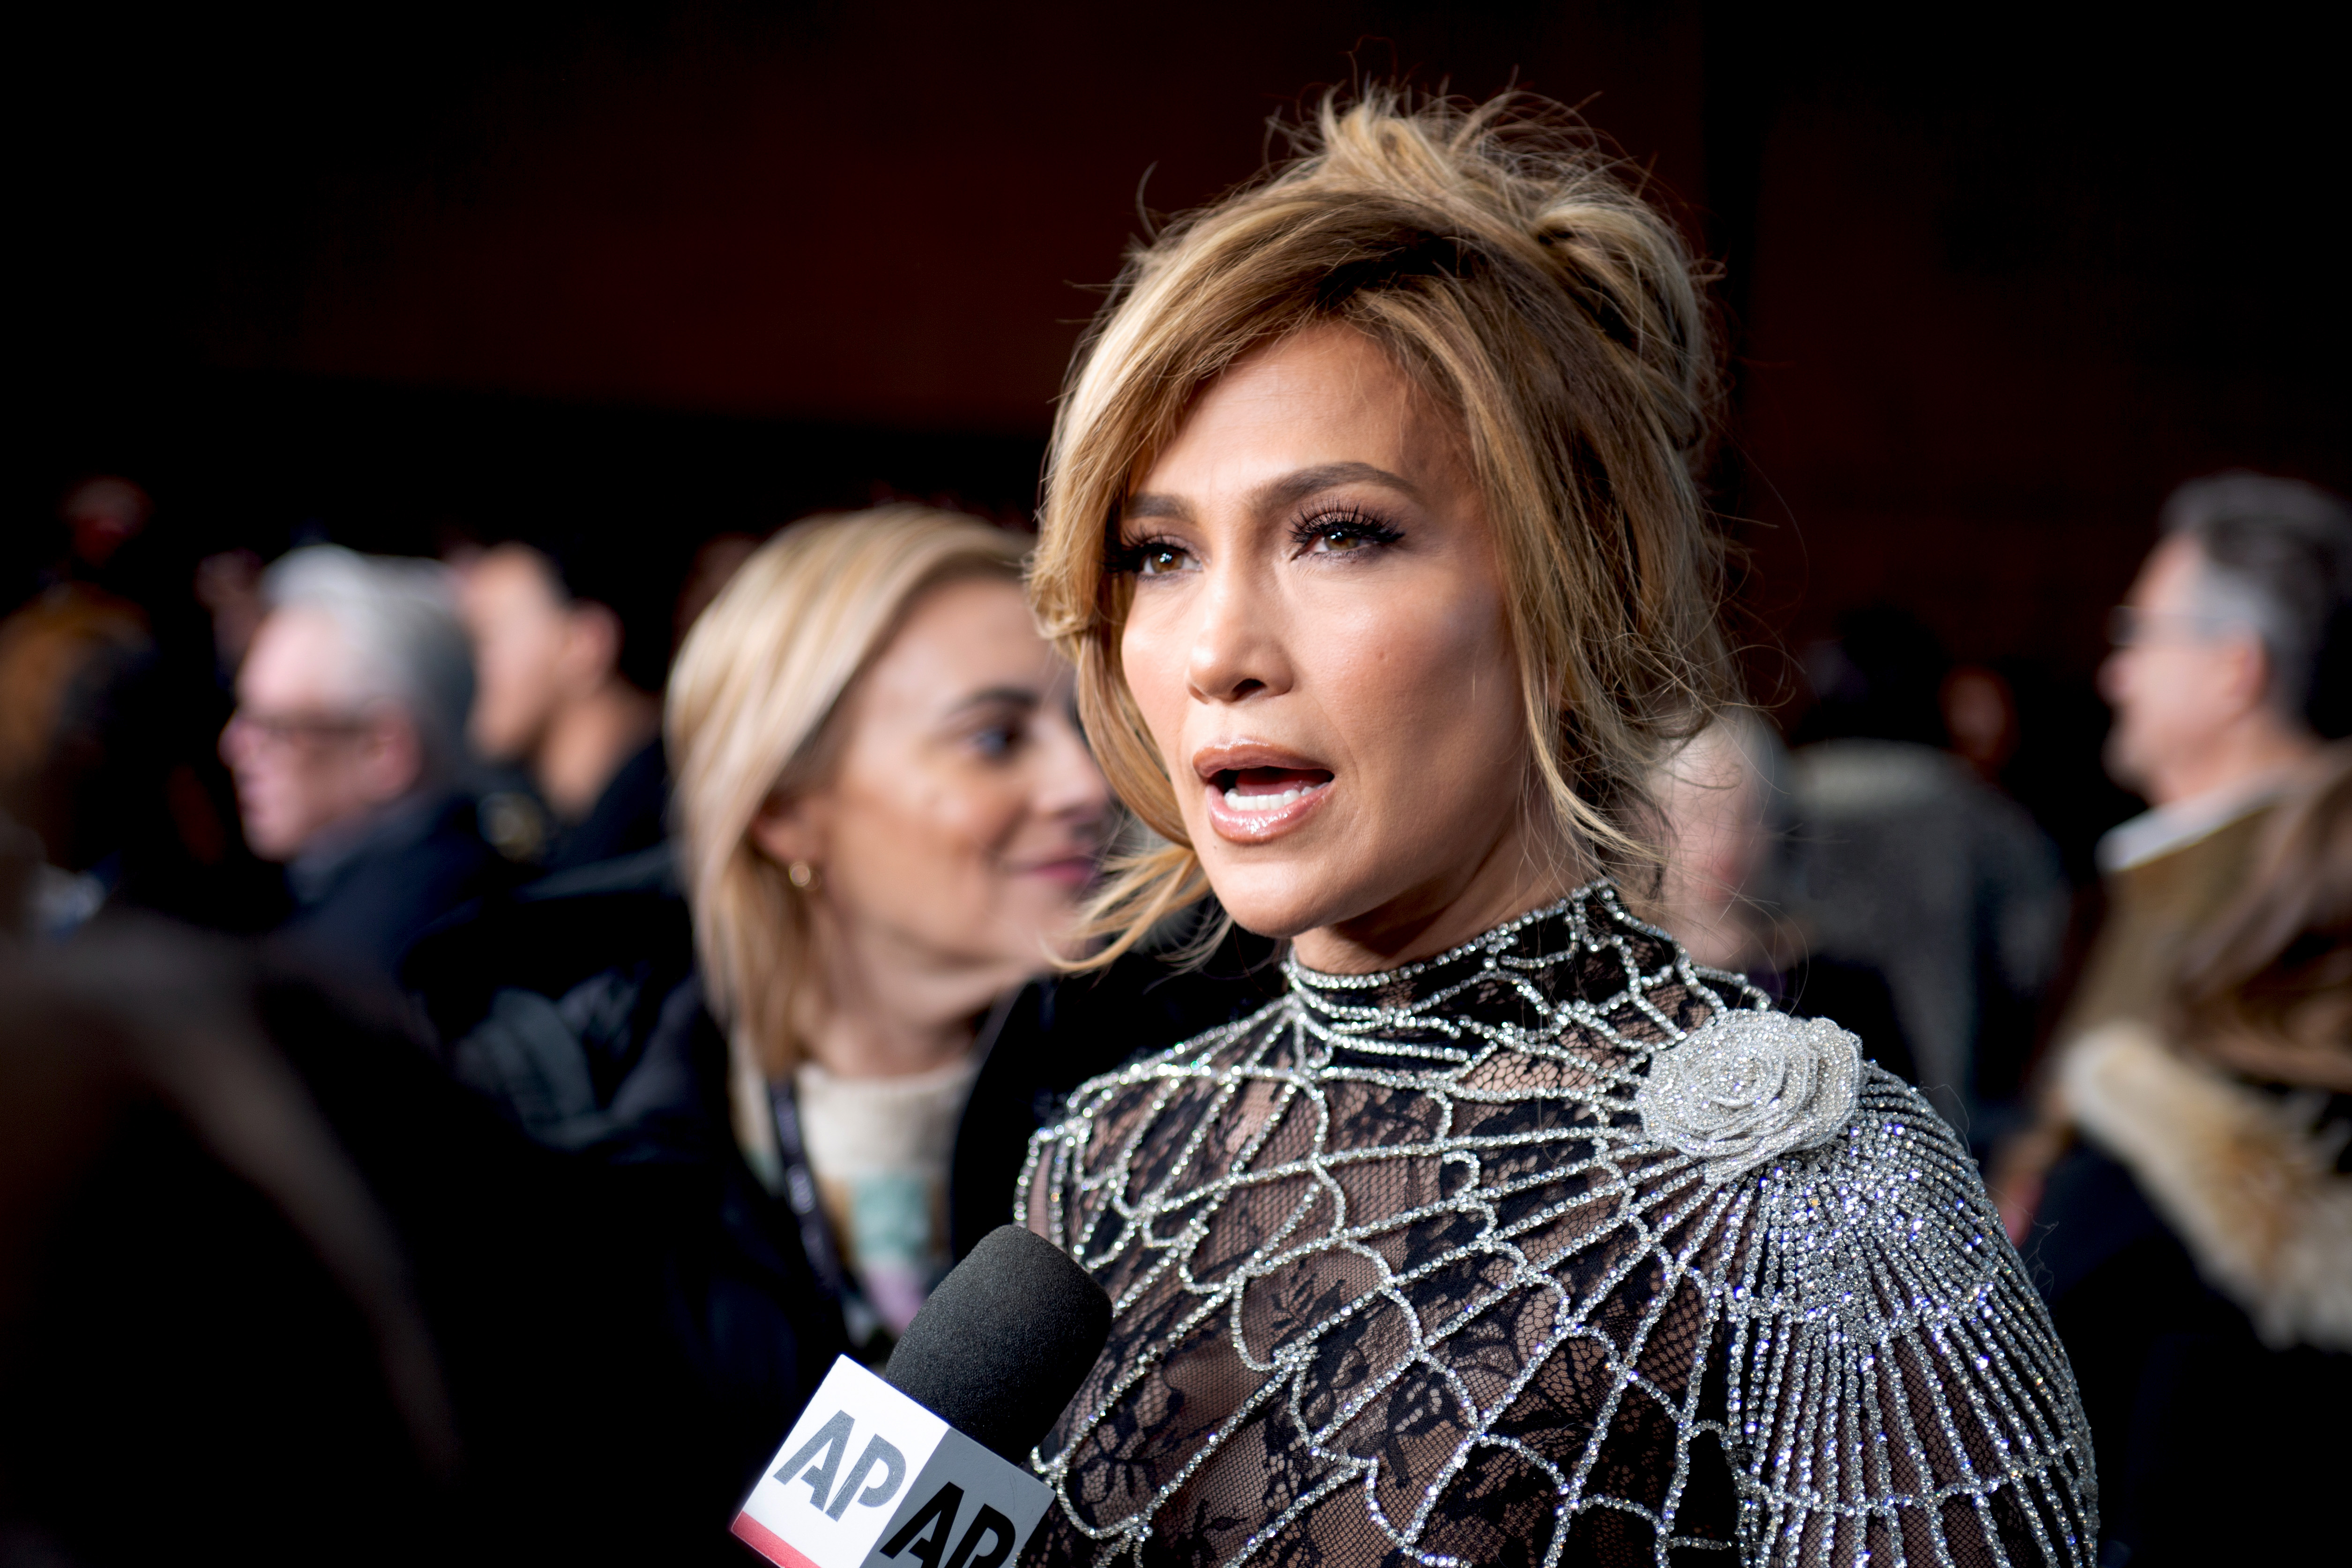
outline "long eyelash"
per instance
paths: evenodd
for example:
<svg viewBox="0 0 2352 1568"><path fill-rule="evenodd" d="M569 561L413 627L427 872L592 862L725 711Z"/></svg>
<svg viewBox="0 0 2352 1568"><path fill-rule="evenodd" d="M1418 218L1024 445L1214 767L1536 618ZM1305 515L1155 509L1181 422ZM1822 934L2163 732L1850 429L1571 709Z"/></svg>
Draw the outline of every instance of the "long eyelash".
<svg viewBox="0 0 2352 1568"><path fill-rule="evenodd" d="M1303 548L1317 540L1336 535L1379 544L1395 543L1404 535L1356 505L1318 510L1300 518L1292 527L1293 543Z"/></svg>

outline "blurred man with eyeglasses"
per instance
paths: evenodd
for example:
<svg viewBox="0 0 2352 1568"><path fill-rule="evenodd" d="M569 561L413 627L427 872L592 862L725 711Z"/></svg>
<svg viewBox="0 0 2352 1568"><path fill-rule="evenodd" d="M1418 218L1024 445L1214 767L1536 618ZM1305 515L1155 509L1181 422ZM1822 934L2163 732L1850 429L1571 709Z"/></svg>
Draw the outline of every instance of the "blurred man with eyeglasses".
<svg viewBox="0 0 2352 1568"><path fill-rule="evenodd" d="M462 787L468 765L464 731L475 685L468 643L446 570L435 563L362 556L331 545L289 552L262 580L268 612L237 675L237 709L221 736L221 753L233 772L245 835L257 856L285 863L297 910L281 934L308 952L363 983L389 983L409 942L435 918L499 882L503 864L477 831L472 801Z"/></svg>
<svg viewBox="0 0 2352 1568"><path fill-rule="evenodd" d="M2096 847L2105 910L2037 1074L2044 1088L2033 1123L1997 1150L1988 1181L2013 1239L2024 1244L2045 1205L2045 1184L2074 1138L2067 1109L2050 1092L2074 1044L2107 1025L2161 1025L2184 949L2244 891L2267 818L2312 770L2327 742L2352 731L2352 510L2337 496L2300 481L2239 471L2188 482L2169 497L2159 517L2159 539L2107 626L2113 649L2100 671L2100 689L2115 714L2105 752L2110 776L2148 800L2149 809L2105 834Z"/></svg>
<svg viewBox="0 0 2352 1568"><path fill-rule="evenodd" d="M2101 687L2116 715L2105 755L2110 773L2151 805L2098 844L2105 910L2084 970L2042 1065L2034 1123L1997 1152L1988 1181L2064 1342L2092 1434L2101 1489L2102 1562L2299 1561L2285 1542L2334 1524L2326 1487L2346 1463L2341 1414L2352 1380L2352 1343L2278 1313L2276 1290L2304 1288L2338 1303L2352 1258L2339 1216L2352 1190L2344 1099L2326 1100L2327 1079L2277 1069L2284 1024L2343 981L2342 910L2314 814L2341 787L2352 725L2352 512L2338 497L2293 480L2234 472L2185 485L2165 505L2160 539L2114 617Z"/></svg>
<svg viewBox="0 0 2352 1568"><path fill-rule="evenodd" d="M2344 732L2343 648L2352 595L2352 512L2339 497L2295 480L2236 471L2187 483L2170 496L2160 517L2161 536L2108 626L2114 649L2100 671L2101 690L2115 713L2105 755L2110 775L2147 800L2151 809L2114 829L2097 847L2108 908L2084 971L2055 1037L2059 1044L2112 1018L2147 1016L2159 1005L2180 941L2212 917L2242 885L2261 822L2328 738Z"/></svg>

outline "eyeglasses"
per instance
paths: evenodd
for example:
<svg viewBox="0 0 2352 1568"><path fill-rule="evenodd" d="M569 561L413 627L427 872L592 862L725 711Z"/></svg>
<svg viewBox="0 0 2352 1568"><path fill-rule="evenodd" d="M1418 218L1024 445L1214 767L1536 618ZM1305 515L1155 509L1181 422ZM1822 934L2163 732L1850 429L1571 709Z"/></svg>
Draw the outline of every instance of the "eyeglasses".
<svg viewBox="0 0 2352 1568"><path fill-rule="evenodd" d="M299 748L317 749L358 738L368 728L366 720L352 716L292 712L272 713L240 706L233 714L228 725L269 745L283 749Z"/></svg>
<svg viewBox="0 0 2352 1568"><path fill-rule="evenodd" d="M2117 649L2136 647L2206 642L2240 628L2237 623L2221 617L2184 613L2152 613L2124 605L2107 611L2106 632L2109 646Z"/></svg>

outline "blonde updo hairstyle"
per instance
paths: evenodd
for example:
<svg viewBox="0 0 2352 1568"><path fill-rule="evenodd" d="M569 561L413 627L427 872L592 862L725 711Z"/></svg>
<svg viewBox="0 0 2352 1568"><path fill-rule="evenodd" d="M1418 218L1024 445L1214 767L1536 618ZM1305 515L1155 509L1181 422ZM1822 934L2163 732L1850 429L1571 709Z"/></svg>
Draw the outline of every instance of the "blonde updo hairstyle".
<svg viewBox="0 0 2352 1568"><path fill-rule="evenodd" d="M1104 569L1124 505L1205 385L1255 349L1327 323L1361 331L1460 423L1496 541L1528 737L1530 773L1521 802L1549 826L1563 868L1603 870L1645 891L1664 860L1645 782L1669 752L1738 696L1719 617L1721 551L1696 488L1717 399L1717 363L1701 272L1675 228L1559 106L1513 94L1475 107L1374 88L1351 100L1327 95L1309 125L1295 128L1296 155L1214 205L1179 217L1134 250L1075 356L1052 440L1031 597L1043 626L1076 664L1081 716L1111 786L1165 843L1122 859L1091 910L1104 963L1210 889L1183 826L1170 773L1127 685L1119 656L1132 580Z"/></svg>
<svg viewBox="0 0 2352 1568"><path fill-rule="evenodd" d="M914 506L808 519L784 531L754 552L697 621L680 649L667 689L665 720L682 864L708 1003L732 1042L739 1088L751 1072L782 1079L803 1059L804 1033L821 984L813 947L812 897L751 839L749 829L765 805L822 785L838 752L838 711L860 676L885 650L919 597L947 583L982 576L1018 584L1025 540L973 518Z"/></svg>

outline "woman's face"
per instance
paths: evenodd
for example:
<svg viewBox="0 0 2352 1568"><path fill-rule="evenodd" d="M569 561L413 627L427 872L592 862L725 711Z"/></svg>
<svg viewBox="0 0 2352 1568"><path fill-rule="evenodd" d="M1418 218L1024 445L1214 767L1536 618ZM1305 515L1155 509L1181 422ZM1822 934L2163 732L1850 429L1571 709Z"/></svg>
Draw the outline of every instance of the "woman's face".
<svg viewBox="0 0 2352 1568"><path fill-rule="evenodd" d="M1126 676L1173 780L1187 831L1224 907L1249 930L1296 939L1300 959L1316 968L1363 972L1445 949L1552 896L1556 879L1528 840L1525 726L1494 541L1456 421L1433 405L1367 337L1328 326L1259 351L1212 384L1124 507L1118 566L1136 578L1121 647Z"/></svg>
<svg viewBox="0 0 2352 1568"><path fill-rule="evenodd" d="M827 784L761 816L754 838L781 863L807 860L822 879L816 894L854 962L912 992L944 984L985 1005L988 995L1041 969L1046 949L1065 944L1095 870L1108 817L1108 791L1074 719L1068 669L1037 636L1020 588L1003 580L972 579L936 587L914 603L900 630L845 697Z"/></svg>

